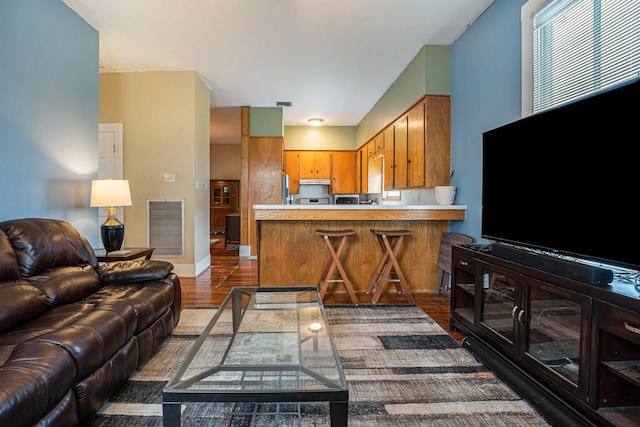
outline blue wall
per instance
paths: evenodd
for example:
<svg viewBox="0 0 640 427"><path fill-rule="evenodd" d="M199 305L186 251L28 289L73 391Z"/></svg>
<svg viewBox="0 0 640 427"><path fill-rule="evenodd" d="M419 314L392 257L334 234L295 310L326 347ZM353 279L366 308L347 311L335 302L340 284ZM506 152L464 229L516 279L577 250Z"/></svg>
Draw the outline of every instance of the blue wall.
<svg viewBox="0 0 640 427"><path fill-rule="evenodd" d="M450 230L472 235L481 241L481 214L482 132L521 118L521 41L520 8L527 0L496 0L451 47L452 99L451 169L455 172L453 184L458 186L456 204L466 204L468 208L465 221L451 221Z"/></svg>
<svg viewBox="0 0 640 427"><path fill-rule="evenodd" d="M24 217L46 217L62 219L70 222L94 244L98 242L97 208L89 208L90 181L97 177L98 153L98 33L61 1L13 0L0 0L0 187L0 220Z"/></svg>

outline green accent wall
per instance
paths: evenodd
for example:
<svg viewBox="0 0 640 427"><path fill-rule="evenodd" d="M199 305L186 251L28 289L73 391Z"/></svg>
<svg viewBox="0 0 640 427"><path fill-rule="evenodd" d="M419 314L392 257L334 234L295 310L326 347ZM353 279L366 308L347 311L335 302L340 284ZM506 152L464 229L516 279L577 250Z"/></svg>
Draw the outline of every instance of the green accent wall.
<svg viewBox="0 0 640 427"><path fill-rule="evenodd" d="M250 107L250 137L281 137L284 135L283 116L282 107Z"/></svg>
<svg viewBox="0 0 640 427"><path fill-rule="evenodd" d="M450 51L450 46L429 46L423 47L400 75L362 120L357 127L356 146L360 147L399 116L423 96L427 94L451 94Z"/></svg>

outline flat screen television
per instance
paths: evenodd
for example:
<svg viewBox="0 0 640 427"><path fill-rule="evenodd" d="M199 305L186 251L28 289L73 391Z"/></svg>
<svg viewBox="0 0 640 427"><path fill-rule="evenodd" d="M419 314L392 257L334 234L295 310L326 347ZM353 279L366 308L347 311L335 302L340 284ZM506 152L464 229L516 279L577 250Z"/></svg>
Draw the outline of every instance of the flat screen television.
<svg viewBox="0 0 640 427"><path fill-rule="evenodd" d="M635 198L640 190L640 160L635 154L640 142L640 78L630 82L516 121L483 133L482 204L482 237L488 240L531 248L608 265L640 270L640 252L633 245L640 242L640 216L635 209Z"/></svg>

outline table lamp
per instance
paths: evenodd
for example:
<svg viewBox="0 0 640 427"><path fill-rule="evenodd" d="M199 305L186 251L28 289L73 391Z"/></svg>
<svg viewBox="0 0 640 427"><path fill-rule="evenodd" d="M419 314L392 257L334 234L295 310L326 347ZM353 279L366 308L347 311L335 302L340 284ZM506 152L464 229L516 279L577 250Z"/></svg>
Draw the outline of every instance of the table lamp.
<svg viewBox="0 0 640 427"><path fill-rule="evenodd" d="M91 191L90 207L108 207L108 218L101 226L101 237L104 247L107 252L117 251L121 248L124 236L124 225L116 217L115 206L128 206L132 205L129 184L128 180L123 180L108 179L104 180L92 180Z"/></svg>

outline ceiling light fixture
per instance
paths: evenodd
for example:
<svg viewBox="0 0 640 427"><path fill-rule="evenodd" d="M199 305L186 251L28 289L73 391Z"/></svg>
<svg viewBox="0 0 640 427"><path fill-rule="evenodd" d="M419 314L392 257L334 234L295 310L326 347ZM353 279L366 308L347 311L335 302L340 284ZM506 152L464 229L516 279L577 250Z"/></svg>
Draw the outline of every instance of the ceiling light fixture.
<svg viewBox="0 0 640 427"><path fill-rule="evenodd" d="M308 123L312 126L320 126L324 121L324 119L320 118L310 118L309 120L308 118Z"/></svg>

